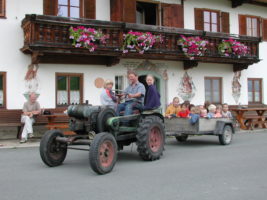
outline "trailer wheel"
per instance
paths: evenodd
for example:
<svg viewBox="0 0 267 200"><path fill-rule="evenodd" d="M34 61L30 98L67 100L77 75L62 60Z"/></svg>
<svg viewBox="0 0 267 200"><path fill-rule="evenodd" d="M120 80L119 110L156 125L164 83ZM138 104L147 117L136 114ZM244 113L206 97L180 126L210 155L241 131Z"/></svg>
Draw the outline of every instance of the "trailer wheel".
<svg viewBox="0 0 267 200"><path fill-rule="evenodd" d="M116 162L117 158L117 149L118 149L116 140L112 134L107 132L97 133L92 142L89 155L89 160L91 168L97 173L100 174L105 174L111 172Z"/></svg>
<svg viewBox="0 0 267 200"><path fill-rule="evenodd" d="M226 125L223 130L223 133L218 136L219 137L219 141L221 145L229 145L231 143L233 136L233 131L231 126L227 125Z"/></svg>
<svg viewBox="0 0 267 200"><path fill-rule="evenodd" d="M62 164L65 159L67 152L67 144L64 144L57 141L56 140L57 137L64 137L63 133L61 131L57 130L48 130L44 135L41 140L39 149L41 158L45 164L51 167L57 166Z"/></svg>
<svg viewBox="0 0 267 200"><path fill-rule="evenodd" d="M188 137L188 135L183 135L183 134L179 136L175 136L177 141L179 142L183 142L187 141Z"/></svg>
<svg viewBox="0 0 267 200"><path fill-rule="evenodd" d="M140 157L144 160L148 160L150 161L159 159L162 156L164 148L165 140L165 135L164 126L161 118L157 116L148 116L140 120L139 126L137 130L137 134L136 139L137 137L137 142L136 142L138 147L137 150L139 153Z"/></svg>

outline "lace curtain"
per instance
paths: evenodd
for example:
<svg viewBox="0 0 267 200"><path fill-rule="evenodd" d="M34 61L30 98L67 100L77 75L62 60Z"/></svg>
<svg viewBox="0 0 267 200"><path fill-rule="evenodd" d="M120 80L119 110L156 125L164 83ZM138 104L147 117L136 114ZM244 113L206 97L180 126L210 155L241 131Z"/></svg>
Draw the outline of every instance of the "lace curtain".
<svg viewBox="0 0 267 200"><path fill-rule="evenodd" d="M70 91L70 104L79 104L80 102L80 91Z"/></svg>
<svg viewBox="0 0 267 200"><path fill-rule="evenodd" d="M57 94L57 104L60 105L67 105L68 103L68 92L66 91L58 91ZM80 91L70 91L70 104L79 104L80 102Z"/></svg>
<svg viewBox="0 0 267 200"><path fill-rule="evenodd" d="M68 96L67 91L57 91L57 104L60 105L64 105L68 104Z"/></svg>

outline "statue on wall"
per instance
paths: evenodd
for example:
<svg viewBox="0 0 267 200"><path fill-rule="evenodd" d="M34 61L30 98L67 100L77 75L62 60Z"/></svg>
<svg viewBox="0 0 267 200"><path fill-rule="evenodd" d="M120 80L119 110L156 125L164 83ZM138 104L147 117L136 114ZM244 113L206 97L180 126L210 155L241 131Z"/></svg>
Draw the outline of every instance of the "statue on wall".
<svg viewBox="0 0 267 200"><path fill-rule="evenodd" d="M186 71L180 81L178 90L178 94L183 100L184 101L191 101L191 100L195 95L195 93L196 89L191 77L188 75L187 71Z"/></svg>
<svg viewBox="0 0 267 200"><path fill-rule="evenodd" d="M232 82L232 95L234 99L236 104L238 104L240 96L241 96L241 85L240 83L241 71L236 71L234 74Z"/></svg>
<svg viewBox="0 0 267 200"><path fill-rule="evenodd" d="M39 86L39 82L37 77L38 65L36 64L31 64L30 66L29 64L28 70L26 74L24 79L25 81L26 92L24 94L25 98L28 99L28 95L33 92L37 94L37 96L39 96L37 92Z"/></svg>

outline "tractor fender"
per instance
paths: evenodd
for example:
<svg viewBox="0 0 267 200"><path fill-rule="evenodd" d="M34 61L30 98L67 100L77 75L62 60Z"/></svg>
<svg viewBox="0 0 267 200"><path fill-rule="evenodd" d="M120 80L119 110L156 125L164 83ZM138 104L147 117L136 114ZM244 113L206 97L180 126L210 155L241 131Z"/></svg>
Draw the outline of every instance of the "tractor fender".
<svg viewBox="0 0 267 200"><path fill-rule="evenodd" d="M219 135L223 134L224 128L227 124L228 125L232 128L233 133L235 133L235 129L234 128L233 123L230 122L220 121L221 120L217 121L215 131L214 129L214 133L215 135Z"/></svg>

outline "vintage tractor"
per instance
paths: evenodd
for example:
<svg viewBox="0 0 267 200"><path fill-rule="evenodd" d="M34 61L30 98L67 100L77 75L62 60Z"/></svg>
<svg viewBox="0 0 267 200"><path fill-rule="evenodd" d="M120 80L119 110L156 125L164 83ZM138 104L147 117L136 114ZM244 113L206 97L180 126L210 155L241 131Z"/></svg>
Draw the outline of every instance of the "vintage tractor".
<svg viewBox="0 0 267 200"><path fill-rule="evenodd" d="M89 159L92 169L99 174L104 174L110 172L116 163L118 150L122 150L124 146L130 145L131 143L136 142L137 147L140 157L144 160L152 161L160 158L163 152L165 142L164 119L159 110L144 111L140 113L127 116L116 116L114 110L110 108L101 106L81 105L73 105L68 107L68 114L70 118L69 125L70 130L77 134L70 136L65 136L62 131L57 129L47 131L42 138L40 145L40 154L42 159L45 164L51 167L57 166L62 164L66 156L68 147L70 149L86 150L74 145L85 145L89 147ZM127 126L123 125L123 123L128 122Z"/></svg>

